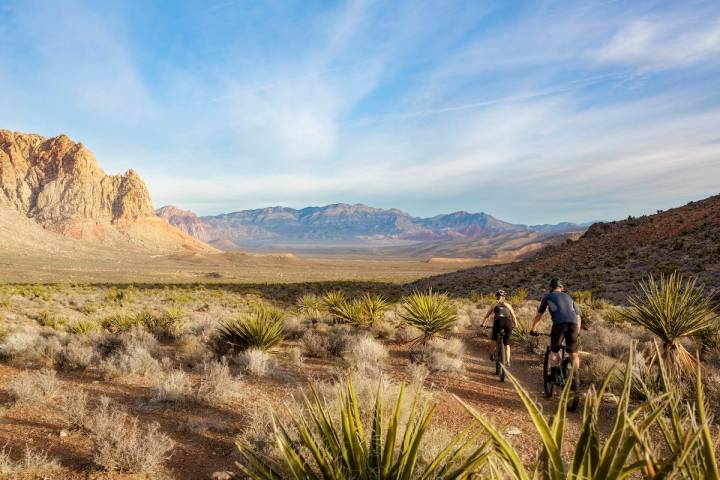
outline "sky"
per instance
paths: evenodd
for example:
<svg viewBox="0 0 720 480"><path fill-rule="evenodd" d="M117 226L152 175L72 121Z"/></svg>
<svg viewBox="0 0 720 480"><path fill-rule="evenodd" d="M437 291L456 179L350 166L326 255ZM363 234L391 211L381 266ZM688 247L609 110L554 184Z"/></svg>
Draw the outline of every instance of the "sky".
<svg viewBox="0 0 720 480"><path fill-rule="evenodd" d="M297 207L343 202L400 209L421 217L458 210L487 212L504 220L521 223L587 222L649 213L720 193L720 1L587 1L379 0L335 2L310 0L98 1L0 1L0 128L52 136L64 133L88 147L109 174L135 169L147 183L156 208L169 203L204 215L277 205Z"/></svg>

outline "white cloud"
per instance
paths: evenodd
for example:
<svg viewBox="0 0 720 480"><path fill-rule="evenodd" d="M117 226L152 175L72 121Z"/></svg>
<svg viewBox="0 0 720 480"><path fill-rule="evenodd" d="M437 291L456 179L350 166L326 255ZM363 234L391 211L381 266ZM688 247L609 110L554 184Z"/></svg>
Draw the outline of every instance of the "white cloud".
<svg viewBox="0 0 720 480"><path fill-rule="evenodd" d="M644 18L633 21L618 32L610 41L595 52L595 58L603 62L628 64L656 68L666 68L690 65L711 57L720 55L720 17L701 21L695 18L684 21L671 21L666 19Z"/></svg>

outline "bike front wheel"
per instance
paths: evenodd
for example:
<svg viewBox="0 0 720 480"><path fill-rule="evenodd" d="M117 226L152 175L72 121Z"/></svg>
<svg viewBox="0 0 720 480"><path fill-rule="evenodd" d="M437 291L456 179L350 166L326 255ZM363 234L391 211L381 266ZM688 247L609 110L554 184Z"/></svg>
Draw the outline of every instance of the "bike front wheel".
<svg viewBox="0 0 720 480"><path fill-rule="evenodd" d="M545 351L543 374L543 381L544 391L546 398L551 398L553 394L554 384L553 379L551 378L550 355L551 351L549 347Z"/></svg>

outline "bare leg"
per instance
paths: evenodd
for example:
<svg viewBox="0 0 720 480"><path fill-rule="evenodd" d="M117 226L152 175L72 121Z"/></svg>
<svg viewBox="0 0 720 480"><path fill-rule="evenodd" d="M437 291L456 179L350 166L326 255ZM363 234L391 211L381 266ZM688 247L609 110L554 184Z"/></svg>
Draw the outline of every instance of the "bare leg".
<svg viewBox="0 0 720 480"><path fill-rule="evenodd" d="M579 354L574 352L570 354L572 365L573 370L575 371L579 371L580 365L580 359Z"/></svg>
<svg viewBox="0 0 720 480"><path fill-rule="evenodd" d="M550 365L551 367L555 367L558 365L559 361L559 356L557 352L551 352L550 357Z"/></svg>
<svg viewBox="0 0 720 480"><path fill-rule="evenodd" d="M507 364L510 364L510 347L511 346L507 345L505 347L506 350L505 355Z"/></svg>

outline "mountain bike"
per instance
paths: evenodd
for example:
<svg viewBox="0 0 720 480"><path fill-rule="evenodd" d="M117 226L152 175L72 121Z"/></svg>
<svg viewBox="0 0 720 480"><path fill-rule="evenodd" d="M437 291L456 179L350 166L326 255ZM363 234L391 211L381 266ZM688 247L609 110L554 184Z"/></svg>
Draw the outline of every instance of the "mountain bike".
<svg viewBox="0 0 720 480"><path fill-rule="evenodd" d="M568 411L576 411L580 398L579 391L580 377L579 372L571 371L572 367L572 360L566 350L565 342L563 338L558 354L559 358L558 367L554 376L550 365L551 347L548 343L545 351L543 367L543 385L546 398L552 398L555 385L562 390L568 381L572 380L571 389L571 393L568 402ZM548 333L534 332L530 333L534 336L543 336L550 337Z"/></svg>
<svg viewBox="0 0 720 480"><path fill-rule="evenodd" d="M505 378L505 371L508 366L506 356L506 346L504 340L505 330L504 328L499 330L498 338L496 342L496 349L492 357L495 361L495 372L498 376L500 382L504 382ZM484 329L493 329L489 326L483 326Z"/></svg>

